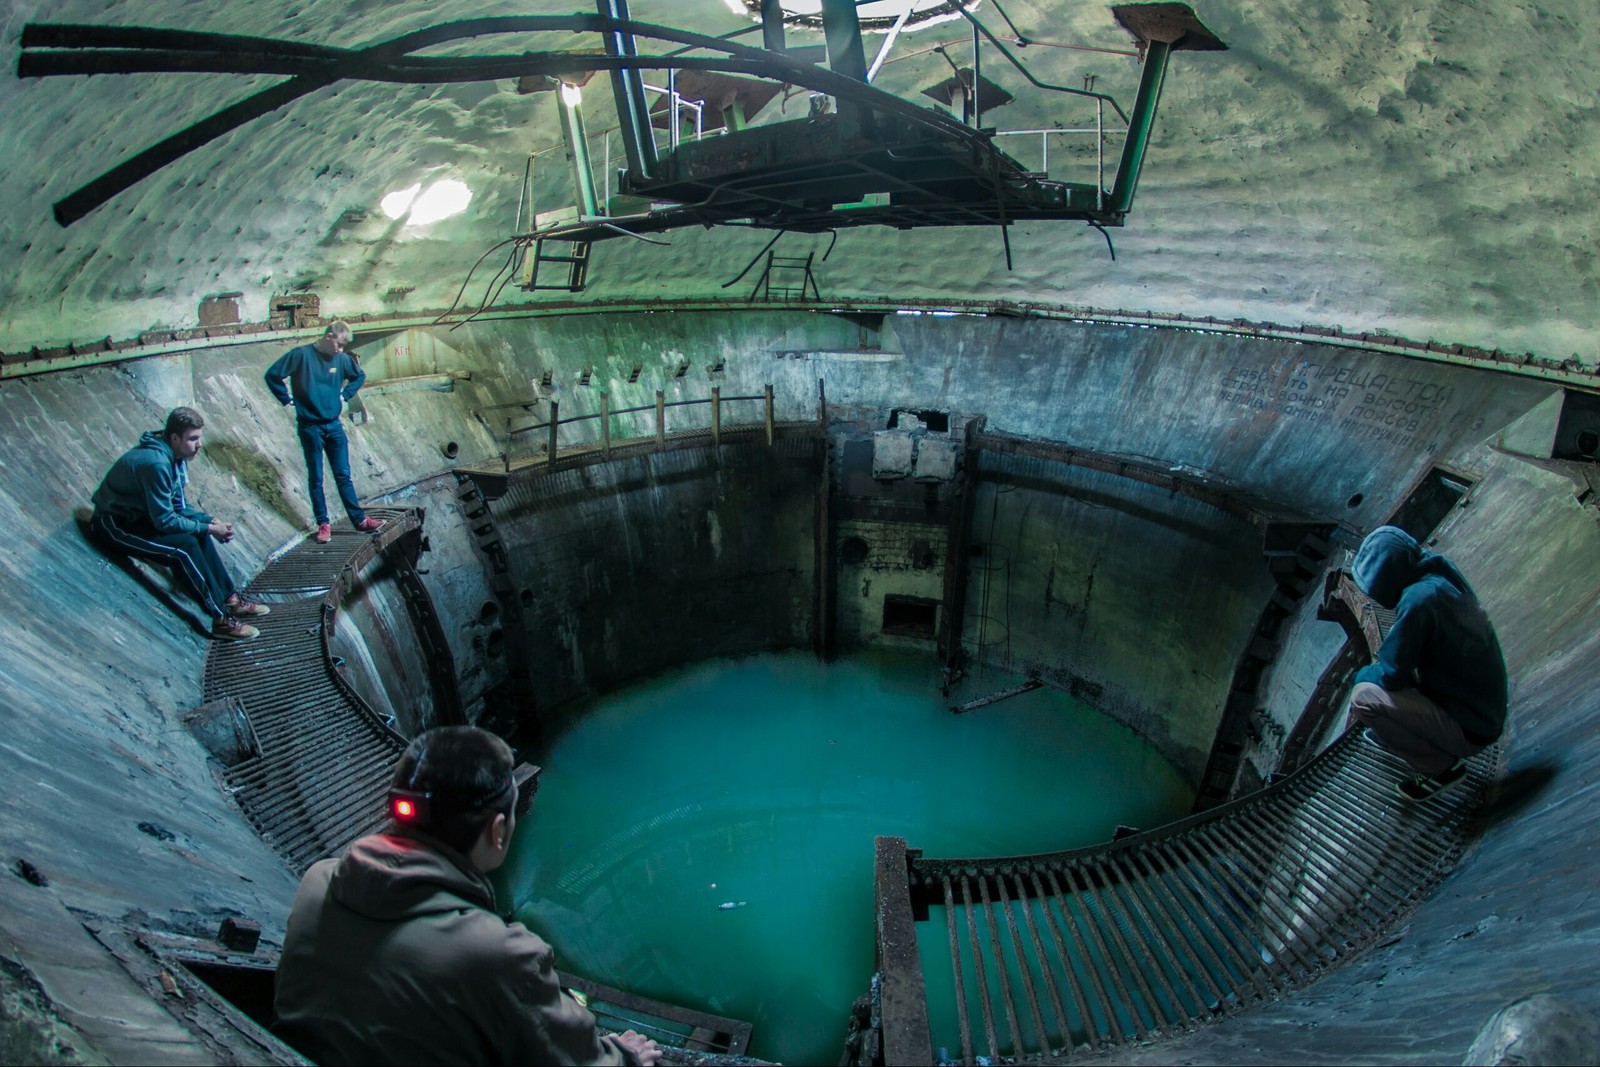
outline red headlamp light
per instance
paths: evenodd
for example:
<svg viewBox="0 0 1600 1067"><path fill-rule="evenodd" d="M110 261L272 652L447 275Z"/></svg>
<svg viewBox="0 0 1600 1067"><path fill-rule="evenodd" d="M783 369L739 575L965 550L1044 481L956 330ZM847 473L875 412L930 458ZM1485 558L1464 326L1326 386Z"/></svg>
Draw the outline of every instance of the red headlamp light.
<svg viewBox="0 0 1600 1067"><path fill-rule="evenodd" d="M401 824L413 824L427 821L434 793L411 791L392 788L388 792L389 814Z"/></svg>

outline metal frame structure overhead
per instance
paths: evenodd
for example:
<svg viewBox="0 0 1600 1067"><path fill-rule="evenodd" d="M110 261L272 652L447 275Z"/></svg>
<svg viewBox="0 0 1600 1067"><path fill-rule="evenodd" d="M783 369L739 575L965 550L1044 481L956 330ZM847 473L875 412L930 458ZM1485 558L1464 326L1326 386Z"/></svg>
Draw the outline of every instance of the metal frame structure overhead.
<svg viewBox="0 0 1600 1067"><path fill-rule="evenodd" d="M68 226L129 187L221 134L343 79L417 84L474 81L603 70L611 72L628 165L622 189L634 205L631 211L579 212L528 237L586 242L689 225L737 224L814 232L863 225L891 226L1007 225L1022 220L1075 219L1099 226L1121 226L1131 205L1171 51L1225 49L1184 3L1113 7L1117 19L1138 41L1146 63L1137 101L1127 113L1107 94L1044 85L1106 103L1130 124L1114 183L1049 181L995 147L992 133L868 85L860 27L852 0L824 0L823 15L829 65L825 68L787 54L778 4L763 5L780 20L762 25L765 49L631 19L625 0L598 0L595 15L493 17L449 23L352 49L256 37L144 28L30 23L23 31L18 76L199 72L286 75L288 79L221 110L123 162L54 203L55 218ZM808 89L838 102L828 111L657 150L639 72L648 69L707 70L752 75ZM598 34L605 53L539 52L461 57L418 56L420 50L467 38L543 32ZM640 37L679 45L670 55L641 54ZM975 29L1014 63L1002 44L958 4Z"/></svg>

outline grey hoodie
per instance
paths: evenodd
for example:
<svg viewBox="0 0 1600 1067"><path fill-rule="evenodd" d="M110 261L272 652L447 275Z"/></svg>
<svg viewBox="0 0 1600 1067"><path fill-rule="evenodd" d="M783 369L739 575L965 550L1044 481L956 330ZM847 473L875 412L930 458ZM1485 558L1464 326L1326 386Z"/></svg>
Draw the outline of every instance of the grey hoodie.
<svg viewBox="0 0 1600 1067"><path fill-rule="evenodd" d="M560 989L550 946L519 923L504 921L493 912L493 887L461 854L429 836L409 830L358 839L343 858L319 861L304 876L291 911L276 982L277 1033L318 1064L622 1064L632 1061L614 1040L597 1034L593 1015Z"/></svg>

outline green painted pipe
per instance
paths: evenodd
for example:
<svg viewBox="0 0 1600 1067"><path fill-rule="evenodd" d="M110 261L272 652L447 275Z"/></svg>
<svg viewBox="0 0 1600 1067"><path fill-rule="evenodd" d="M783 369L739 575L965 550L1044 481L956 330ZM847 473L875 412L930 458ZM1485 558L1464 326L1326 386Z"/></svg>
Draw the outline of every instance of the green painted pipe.
<svg viewBox="0 0 1600 1067"><path fill-rule="evenodd" d="M1133 200L1153 124L1171 50L1171 43L1151 40L1146 43L1145 65L1137 97L1133 106L1123 151L1113 189L1105 210L1109 213L1120 215L1128 211Z"/></svg>
<svg viewBox="0 0 1600 1067"><path fill-rule="evenodd" d="M614 96L619 115L620 133L631 179L638 182L646 182L656 177L659 160L641 73L637 68L620 68L611 73ZM621 32L609 24L603 35L607 55L631 57L639 55L632 32ZM626 0L597 0L598 14L614 22L631 20Z"/></svg>

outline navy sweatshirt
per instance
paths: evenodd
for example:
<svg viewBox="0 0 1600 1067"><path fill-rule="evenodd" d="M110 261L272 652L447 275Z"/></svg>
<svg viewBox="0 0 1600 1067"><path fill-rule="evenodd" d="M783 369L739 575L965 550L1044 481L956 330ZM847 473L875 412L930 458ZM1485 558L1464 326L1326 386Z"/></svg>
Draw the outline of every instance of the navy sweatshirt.
<svg viewBox="0 0 1600 1067"><path fill-rule="evenodd" d="M347 351L328 356L318 351L313 343L292 349L268 368L264 376L267 386L283 405L294 404L298 423L320 425L336 421L340 416L344 402L353 399L366 378L358 363Z"/></svg>

